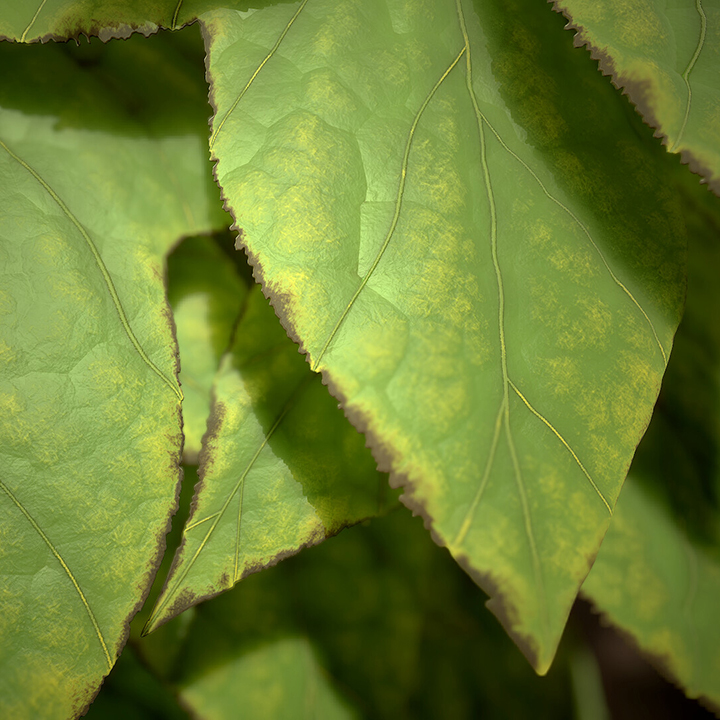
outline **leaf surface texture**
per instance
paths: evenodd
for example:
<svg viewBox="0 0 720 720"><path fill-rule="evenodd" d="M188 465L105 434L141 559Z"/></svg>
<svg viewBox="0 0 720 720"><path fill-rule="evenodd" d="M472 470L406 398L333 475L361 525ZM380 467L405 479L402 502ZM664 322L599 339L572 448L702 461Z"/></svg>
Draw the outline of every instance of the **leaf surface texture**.
<svg viewBox="0 0 720 720"><path fill-rule="evenodd" d="M199 601L230 588L243 577L340 531L344 527L381 513L392 499L385 475L379 473L361 435L347 422L317 375L313 375L297 351L297 346L287 337L257 285L250 292L241 311L230 350L223 358L213 386L213 407L200 459L200 479L183 537L163 592L147 624L148 631ZM301 652L296 647L287 653Z"/></svg>
<svg viewBox="0 0 720 720"><path fill-rule="evenodd" d="M677 152L693 171L701 175L716 195L720 195L720 66L720 7L715 0L687 0L670 4L657 0L614 0L598 3L587 0L557 0L553 5L566 16L577 33L575 41L577 45L586 45L604 73L612 76L614 84L626 92L644 118L663 138L670 152Z"/></svg>
<svg viewBox="0 0 720 720"><path fill-rule="evenodd" d="M134 42L114 55L119 65L85 62L94 48L76 51L59 47L0 47L0 188L2 211L0 222L0 315L0 450L4 475L0 480L0 609L0 716L62 718L77 714L88 704L124 644L129 620L143 599L164 546L164 533L175 503L180 445L180 392L175 375L175 346L163 284L163 256L179 235L210 230L216 213L204 170L202 138L191 119L183 136L160 137L128 114L117 116L118 99L103 83L112 80L132 95ZM46 88L42 114L38 113L33 92ZM92 95L93 107L83 114L81 97ZM77 92L69 97L64 91L72 84ZM184 78L191 88L197 74Z"/></svg>
<svg viewBox="0 0 720 720"><path fill-rule="evenodd" d="M562 37L560 17L525 3L438 2L426 7L396 3L309 0L248 13L224 9L200 16L209 42L208 74L215 111L210 141L218 181L276 311L356 425L367 434L382 469L391 471L391 483L405 487L405 502L426 517L434 534L492 596L490 605L539 672L547 671L572 602L603 536L635 448L649 420L680 313L683 287L683 231L674 197L654 176L660 169L647 135L639 137L628 125L626 109Z"/></svg>

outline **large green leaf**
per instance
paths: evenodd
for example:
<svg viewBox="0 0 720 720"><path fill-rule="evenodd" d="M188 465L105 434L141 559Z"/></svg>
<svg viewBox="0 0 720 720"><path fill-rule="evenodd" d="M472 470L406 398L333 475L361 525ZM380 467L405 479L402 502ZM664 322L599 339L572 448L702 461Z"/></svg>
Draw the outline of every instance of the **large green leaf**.
<svg viewBox="0 0 720 720"><path fill-rule="evenodd" d="M690 697L700 697L720 708L720 481L720 329L717 322L720 298L716 275L720 260L720 210L717 199L695 187L681 191L687 197L685 214L691 233L687 310L680 327L654 417L641 444L615 516L595 564L582 589L622 629L631 633L641 648L652 656L672 677L681 683Z"/></svg>
<svg viewBox="0 0 720 720"><path fill-rule="evenodd" d="M205 174L202 123L186 117L183 136L152 138L143 125L124 112L112 86L121 87L137 109L143 102L131 89L141 81L161 103L168 78L160 71L151 83L135 62L136 43L130 42L113 55L118 64L97 65L93 49L0 47L0 314L0 452L3 471L0 487L0 717L63 718L78 712L89 702L124 644L129 620L141 604L164 546L164 534L176 501L180 443L180 392L175 375L175 345L162 281L164 253L180 235L210 230L218 216ZM188 88L202 86L201 73L183 77ZM156 44L142 49L147 59L163 53ZM34 94L43 89L45 103L39 108ZM92 106L83 111L82 98L92 97Z"/></svg>
<svg viewBox="0 0 720 720"><path fill-rule="evenodd" d="M671 152L678 152L691 169L702 176L716 194L720 195L720 37L720 7L716 0L682 0L673 4L662 0L613 0L600 3L590 0L554 0L554 4L570 21L570 28L577 30L575 44L587 46L594 58L599 60L601 70L612 77L614 84L625 91L648 123L655 128Z"/></svg>
<svg viewBox="0 0 720 720"><path fill-rule="evenodd" d="M680 313L683 289L683 233L674 196L660 181L663 159L648 134L633 127L625 104L571 45L552 9L528 2L494 3L306 0L247 13L223 9L200 16L209 45L208 75L216 111L210 142L219 183L266 290L284 323L358 428L366 432L382 469L406 489L405 502L426 517L433 533L492 596L491 606L540 673L548 669L572 602L606 530L633 452L649 420Z"/></svg>
<svg viewBox="0 0 720 720"><path fill-rule="evenodd" d="M243 308L231 351L224 357L213 387L214 406L200 459L200 479L190 517L164 590L147 625L148 631L195 603L231 587L244 576L269 565L383 510L388 493L386 477L376 471L372 456L364 446L362 438L343 416L317 376L312 374L285 333L256 285Z"/></svg>

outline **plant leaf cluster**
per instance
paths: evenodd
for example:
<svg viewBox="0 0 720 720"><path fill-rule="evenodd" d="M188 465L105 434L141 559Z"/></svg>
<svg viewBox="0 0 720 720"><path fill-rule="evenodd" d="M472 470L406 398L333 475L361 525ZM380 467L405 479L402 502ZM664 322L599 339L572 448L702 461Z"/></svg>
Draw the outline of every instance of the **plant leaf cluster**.
<svg viewBox="0 0 720 720"><path fill-rule="evenodd" d="M506 658L502 637L487 624L483 593L455 568L451 556L488 596L487 604L538 674L547 674L580 590L693 696L720 706L718 339L712 323L720 206L671 153L677 153L717 191L720 126L717 119L718 12L697 0L683 11L639 13L633 3L557 3L585 43L665 140L669 154L566 30L562 15L529 0L495 0L234 2L229 0L102 4L45 0L0 10L0 70L0 315L0 450L3 456L0 539L0 715L70 718L86 708L117 659L156 574L181 490L193 494L173 559L167 554L145 608L121 673L143 707L159 682L176 713L172 692L199 717L227 717L240 706L249 714L283 718L299 708L327 717L418 715L420 707L458 717L511 712L514 660L487 671L488 653ZM567 715L575 653L567 648L547 684L522 678L554 716ZM397 508L398 500L421 516L440 550ZM99 36L74 47L58 41ZM339 532L375 517L370 526Z"/></svg>

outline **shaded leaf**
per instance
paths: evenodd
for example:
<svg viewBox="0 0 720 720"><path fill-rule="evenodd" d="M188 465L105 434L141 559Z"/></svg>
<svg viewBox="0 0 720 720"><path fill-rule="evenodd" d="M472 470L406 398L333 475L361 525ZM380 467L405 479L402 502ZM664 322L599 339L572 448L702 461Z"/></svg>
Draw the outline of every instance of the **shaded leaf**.
<svg viewBox="0 0 720 720"><path fill-rule="evenodd" d="M630 123L626 106L564 37L561 20L547 7L525 2L500 3L438 2L428 7L397 2L316 1L274 5L249 14L223 9L200 16L209 45L208 75L216 111L210 142L219 183L262 281L284 323L358 428L367 434L382 469L391 470L391 483L405 487L405 502L426 517L433 533L492 596L491 607L540 673L549 667L571 604L597 550L634 451L650 417L680 312L683 289L683 231L676 199L660 180L664 160L649 137Z"/></svg>
<svg viewBox="0 0 720 720"><path fill-rule="evenodd" d="M185 437L183 452L186 461L196 462L210 411L212 384L222 355L228 348L233 327L248 290L231 261L212 238L199 237L185 239L168 258L168 298L172 307L180 355L180 381L183 391L183 430Z"/></svg>
<svg viewBox="0 0 720 720"><path fill-rule="evenodd" d="M251 662L289 646L311 651L325 678L363 718L487 718L530 717L559 719L572 717L570 681L563 656L545 679L536 676L480 601L481 593L443 550L434 546L418 519L413 519L404 508L366 525L351 528L330 541L244 580L237 588L197 607L194 621L181 654L184 660L178 673L168 679L180 688L180 696L203 718L202 707L233 702L241 707L248 693L243 691L255 673ZM277 694L266 694L266 707L277 697L287 697L303 665L277 674ZM225 680L232 677L243 685L235 688L219 684L211 690L212 678ZM252 716L276 717L269 712L257 712Z"/></svg>
<svg viewBox="0 0 720 720"><path fill-rule="evenodd" d="M225 720L238 715L276 720L293 720L301 718L319 718L335 720L357 717L337 694L320 666L308 641L302 638L285 638L268 643L242 654L233 662L227 661L206 672L184 687L181 694L184 703L191 708L196 716L205 720Z"/></svg>
<svg viewBox="0 0 720 720"><path fill-rule="evenodd" d="M688 0L670 4L656 0L615 0L599 3L588 0L554 0L553 5L569 19L569 27L577 31L574 44L588 47L603 73L612 76L613 83L628 95L647 122L657 130L670 152L677 152L693 171L701 175L716 194L720 195L720 77L720 7L711 0Z"/></svg>
<svg viewBox="0 0 720 720"><path fill-rule="evenodd" d="M0 47L0 72L16 76L12 84L0 84L0 315L0 451L3 470L0 487L0 717L64 718L86 707L124 644L129 620L142 603L164 547L164 534L176 501L180 443L180 392L175 375L175 345L162 281L164 255L180 235L211 230L215 197L208 192L201 126L182 136L153 138L128 114L108 120L117 109L112 97L77 53L57 47ZM89 113L89 127L61 126L54 111L64 101L74 106L66 81L81 95L92 90L94 106ZM44 84L47 92L45 112L37 115L32 94ZM119 85L133 87L121 64L109 72ZM58 81L55 89L42 78L55 72ZM203 80L199 75L186 77L189 84Z"/></svg>
<svg viewBox="0 0 720 720"><path fill-rule="evenodd" d="M686 313L681 324L655 414L640 447L606 539L583 589L599 609L624 631L631 633L639 646L693 698L699 697L720 709L720 616L717 611L720 594L720 331L716 320L720 307L720 294L715 276L720 258L720 209L716 198L693 187L684 190L687 220L690 228L689 281Z"/></svg>
<svg viewBox="0 0 720 720"><path fill-rule="evenodd" d="M214 404L200 459L200 479L188 522L165 588L147 625L148 631L193 604L233 586L241 578L340 531L344 527L382 512L389 494L385 476L377 472L372 457L363 444L363 437L347 422L317 376L313 375L281 328L274 313L257 286L250 293L235 333L233 348L223 359L213 388Z"/></svg>

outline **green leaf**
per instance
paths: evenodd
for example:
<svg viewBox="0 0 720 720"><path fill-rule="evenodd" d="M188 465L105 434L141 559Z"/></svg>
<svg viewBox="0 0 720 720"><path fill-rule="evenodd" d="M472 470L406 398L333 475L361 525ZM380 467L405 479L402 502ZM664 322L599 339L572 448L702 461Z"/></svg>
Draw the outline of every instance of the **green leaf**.
<svg viewBox="0 0 720 720"><path fill-rule="evenodd" d="M720 196L720 73L720 7L708 0L687 0L669 4L661 0L616 0L600 3L589 0L554 0L554 5L570 22L569 27L576 30L575 45L586 45L604 73L612 76L613 83L628 95L644 118L664 140L670 152L680 153L683 160Z"/></svg>
<svg viewBox="0 0 720 720"><path fill-rule="evenodd" d="M104 41L114 38L128 38L132 32L140 32L147 36L156 32L160 27L175 28L177 12L182 5L182 0L157 0L151 3L144 0L126 0L98 3L91 0L50 0L16 0L8 7L4 7L0 23L0 39L8 39L23 42L31 42L77 38L82 34L98 36Z"/></svg>
<svg viewBox="0 0 720 720"><path fill-rule="evenodd" d="M477 588L444 551L434 545L418 520L402 509L387 516L353 528L266 571L247 578L233 590L198 606L180 655L183 661L167 680L180 690L180 698L203 718L209 707L241 707L256 695L252 687L265 690L265 708L246 713L250 717L302 717L303 699L295 701L295 712L275 715L268 709L282 698L296 696L299 676L320 666L319 681L340 691L360 716L376 718L490 718L531 717L560 719L571 717L571 690L567 668L562 655L547 678L538 678L479 601ZM269 673L264 658L302 653L305 657L293 667L283 664L279 672ZM154 634L140 641L140 653Z"/></svg>
<svg viewBox="0 0 720 720"><path fill-rule="evenodd" d="M207 720L223 720L238 716L276 720L294 720L298 718L321 718L329 720L344 720L359 716L350 710L334 689L320 666L308 641L301 638L285 638L262 645L239 656L235 662L225 662L187 684L181 691L181 699L197 716Z"/></svg>
<svg viewBox="0 0 720 720"><path fill-rule="evenodd" d="M214 404L200 459L200 479L190 516L164 590L147 624L147 632L199 601L227 589L246 576L339 532L344 527L380 513L387 502L386 477L376 471L372 457L363 444L363 439L346 420L322 384L320 377L312 374L297 351L297 346L287 337L257 285L249 295L236 330L232 350L223 359L213 388Z"/></svg>
<svg viewBox="0 0 720 720"><path fill-rule="evenodd" d="M681 682L687 697L703 698L720 708L720 625L717 611L720 594L720 555L717 550L709 552L693 542L673 521L672 515L649 492L637 483L631 474L622 495L614 519L595 564L582 589L615 625L632 634L640 646L667 674Z"/></svg>
<svg viewBox="0 0 720 720"><path fill-rule="evenodd" d="M0 74L14 76L13 83L0 82L0 251L2 335L0 339L0 506L3 512L0 527L0 717L65 718L86 707L123 646L130 618L141 604L164 548L164 534L176 501L180 443L180 392L175 375L175 346L163 284L163 256L180 235L211 230L216 216L205 173L202 126L189 127L184 136L152 137L130 115L115 116L117 99L99 78L111 78L132 97L134 42L117 53L128 53L127 63L99 70L87 60L93 49L0 46ZM85 93L94 98L84 126L82 115L55 113L64 104L75 109ZM38 115L33 95L41 87L47 92L44 112ZM151 79L142 78L148 87L167 82L162 72ZM185 77L189 86L203 79L198 74Z"/></svg>
<svg viewBox="0 0 720 720"><path fill-rule="evenodd" d="M208 75L216 111L210 142L218 179L257 272L282 321L354 423L366 433L382 469L391 471L391 483L405 487L404 502L425 516L434 535L492 596L490 606L541 674L549 667L572 603L599 546L634 451L651 415L682 304L684 235L676 198L661 182L664 157L588 60L572 49L559 17L537 3L436 2L426 5L388 1L306 0L246 13L223 9L200 16L209 45Z"/></svg>
<svg viewBox="0 0 720 720"><path fill-rule="evenodd" d="M183 430L185 437L183 452L185 461L196 461L210 411L212 383L223 353L228 349L234 324L248 290L231 261L212 238L187 238L168 258L168 299L172 306L181 361L180 382L183 389Z"/></svg>
<svg viewBox="0 0 720 720"><path fill-rule="evenodd" d="M720 210L714 197L696 187L678 189L685 197L685 213L690 229L689 279L687 305L653 420L640 446L608 534L583 590L616 625L633 635L639 646L684 688L689 697L699 697L718 708L720 704L720 618L717 611L720 594L720 470L717 459L720 448L720 329L716 321L720 308L720 292L715 278L720 259Z"/></svg>

